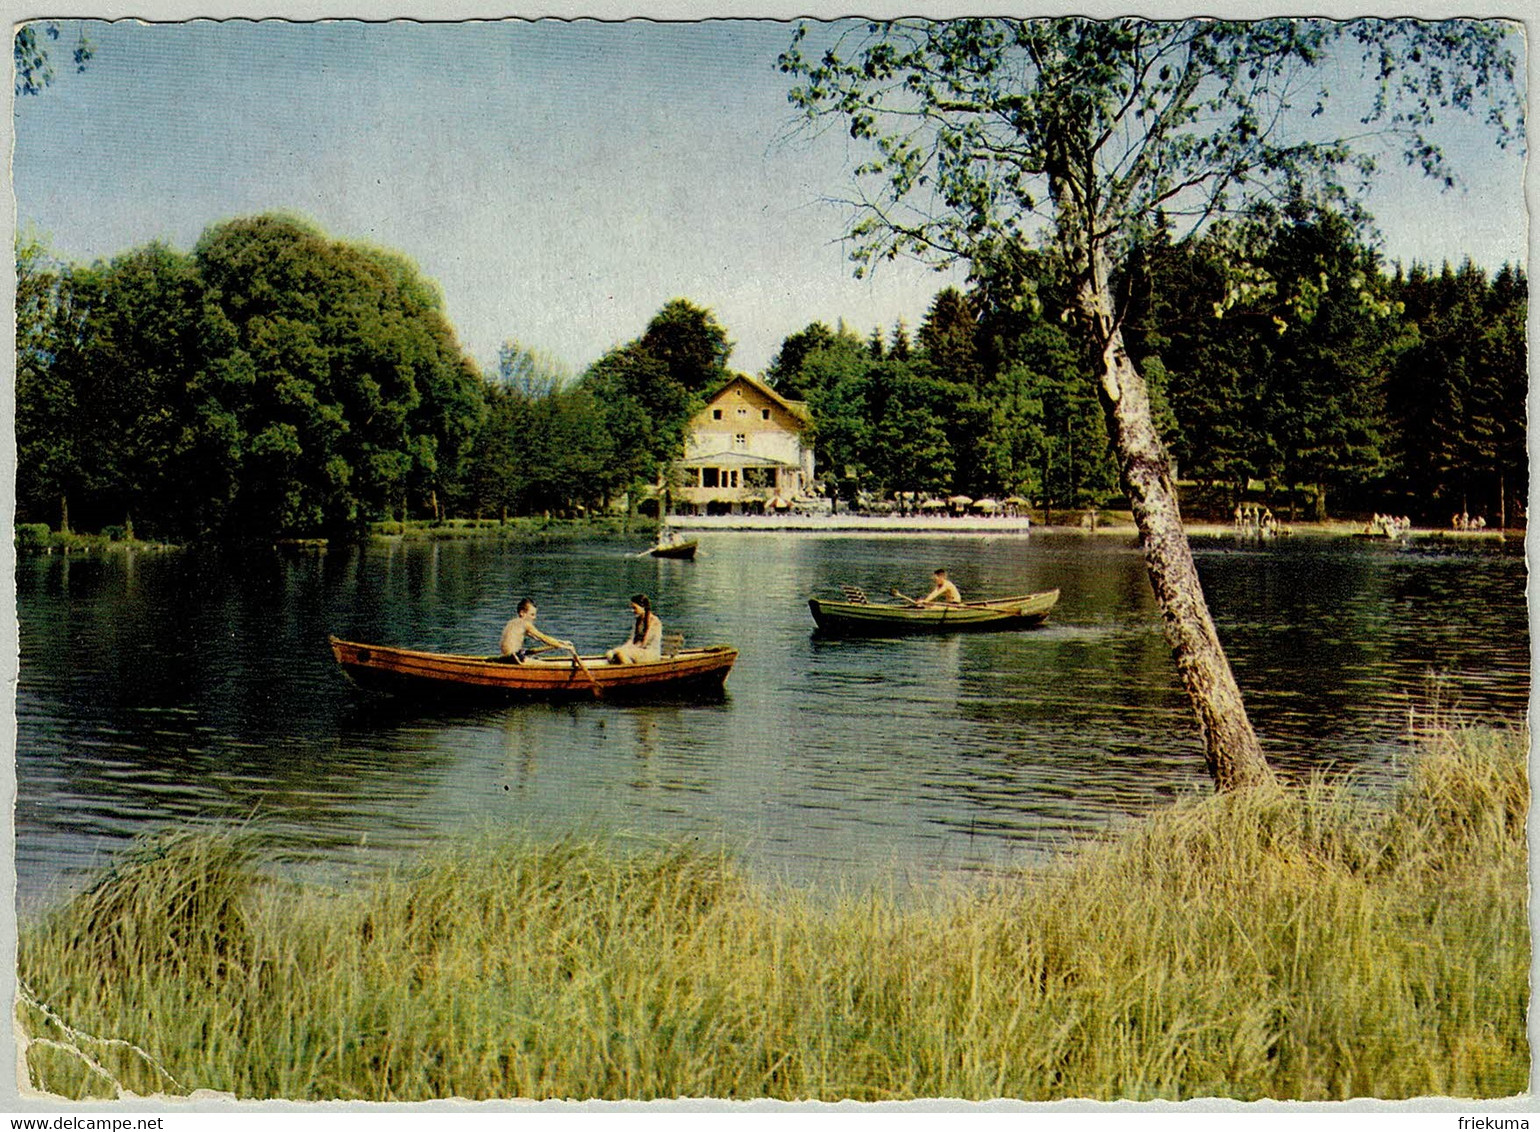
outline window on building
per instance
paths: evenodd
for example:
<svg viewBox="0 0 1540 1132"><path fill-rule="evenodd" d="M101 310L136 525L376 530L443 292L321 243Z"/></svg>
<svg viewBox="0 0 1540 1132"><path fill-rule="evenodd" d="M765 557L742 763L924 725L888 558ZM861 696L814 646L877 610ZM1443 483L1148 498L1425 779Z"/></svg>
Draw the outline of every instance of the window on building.
<svg viewBox="0 0 1540 1132"><path fill-rule="evenodd" d="M766 409L761 409L761 414L762 420L769 421L771 416L770 411L767 407Z"/></svg>
<svg viewBox="0 0 1540 1132"><path fill-rule="evenodd" d="M723 416L723 411L720 409L713 409L713 419L717 420L721 420Z"/></svg>
<svg viewBox="0 0 1540 1132"><path fill-rule="evenodd" d="M714 488L719 486L719 469L712 467L705 467L700 469L701 475L701 486L708 488Z"/></svg>
<svg viewBox="0 0 1540 1132"><path fill-rule="evenodd" d="M737 416L741 418L747 417L748 412L747 408L742 408L740 407L737 411Z"/></svg>
<svg viewBox="0 0 1540 1132"><path fill-rule="evenodd" d="M739 485L738 469L731 469L727 472L729 479L728 487L737 488Z"/></svg>
<svg viewBox="0 0 1540 1132"><path fill-rule="evenodd" d="M742 433L734 435L734 446L741 449L746 448L747 440L747 435Z"/></svg>

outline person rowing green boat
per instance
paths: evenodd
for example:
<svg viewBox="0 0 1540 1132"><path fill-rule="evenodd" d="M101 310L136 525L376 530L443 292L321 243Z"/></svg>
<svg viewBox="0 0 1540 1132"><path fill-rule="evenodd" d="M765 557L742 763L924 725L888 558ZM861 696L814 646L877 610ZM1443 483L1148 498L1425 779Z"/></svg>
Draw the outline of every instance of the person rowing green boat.
<svg viewBox="0 0 1540 1132"><path fill-rule="evenodd" d="M958 604L962 603L961 595L956 585L949 580L945 568L938 568L933 572L934 588L931 593L917 603L922 606L929 606L937 603Z"/></svg>

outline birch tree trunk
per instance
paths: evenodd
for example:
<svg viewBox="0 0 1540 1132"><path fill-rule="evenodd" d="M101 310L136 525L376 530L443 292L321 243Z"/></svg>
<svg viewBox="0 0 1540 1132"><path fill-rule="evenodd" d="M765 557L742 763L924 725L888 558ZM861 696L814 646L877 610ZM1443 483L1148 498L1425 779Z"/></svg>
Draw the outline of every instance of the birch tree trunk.
<svg viewBox="0 0 1540 1132"><path fill-rule="evenodd" d="M1208 771L1220 792L1272 784L1276 781L1262 751L1206 603L1182 521L1169 458L1153 421L1147 385L1127 354L1105 291L1092 283L1086 296L1102 345L1101 396L1109 417L1123 483L1131 504L1156 602L1161 612L1165 636L1199 724Z"/></svg>

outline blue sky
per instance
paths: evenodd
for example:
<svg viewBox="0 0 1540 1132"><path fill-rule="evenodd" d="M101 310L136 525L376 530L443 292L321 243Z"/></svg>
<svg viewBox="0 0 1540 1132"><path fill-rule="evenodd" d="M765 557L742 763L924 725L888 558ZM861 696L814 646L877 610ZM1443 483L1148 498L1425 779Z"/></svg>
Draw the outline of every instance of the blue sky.
<svg viewBox="0 0 1540 1132"><path fill-rule="evenodd" d="M13 178L19 226L44 234L62 258L91 262L158 238L185 251L212 222L271 209L307 216L335 237L374 243L406 253L440 289L463 346L489 369L503 340L515 339L579 371L610 347L635 337L664 302L679 295L713 310L736 343L735 368L762 370L785 336L815 319L843 319L864 332L902 318L915 327L937 288L962 277L907 263L884 264L870 280L854 280L840 237L846 214L826 201L846 191L851 167L865 156L835 129L815 138L795 133L775 57L789 42L790 23L733 20L673 24L576 21L381 24L252 22L91 25L97 56L84 74L65 72L41 97L18 100ZM1390 163L1370 199L1391 260L1522 262L1527 244L1520 154L1499 152L1480 131L1461 127L1445 135L1467 184L1446 195Z"/></svg>

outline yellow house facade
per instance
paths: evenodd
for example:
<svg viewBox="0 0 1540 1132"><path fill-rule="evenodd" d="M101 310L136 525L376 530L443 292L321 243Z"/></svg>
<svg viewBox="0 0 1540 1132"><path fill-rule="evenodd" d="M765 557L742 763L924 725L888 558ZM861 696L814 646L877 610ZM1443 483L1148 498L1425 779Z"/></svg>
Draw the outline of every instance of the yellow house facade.
<svg viewBox="0 0 1540 1132"><path fill-rule="evenodd" d="M684 513L760 513L790 509L796 499L813 494L814 466L811 444L802 443L810 419L804 402L784 399L766 384L746 375L737 375L715 393L692 422L682 463L683 482L675 497L677 508Z"/></svg>

